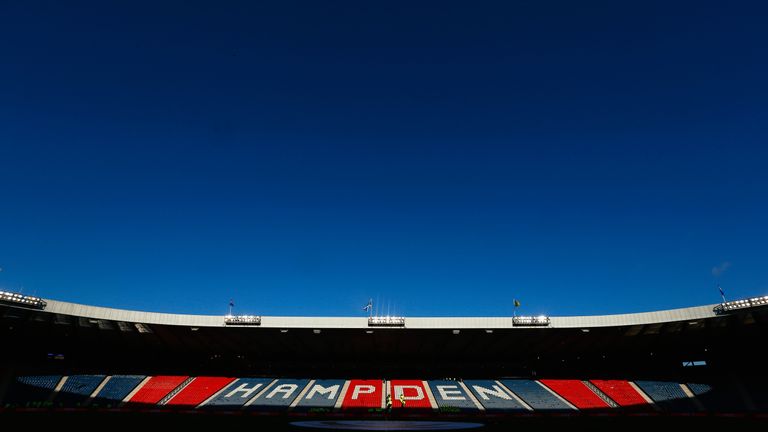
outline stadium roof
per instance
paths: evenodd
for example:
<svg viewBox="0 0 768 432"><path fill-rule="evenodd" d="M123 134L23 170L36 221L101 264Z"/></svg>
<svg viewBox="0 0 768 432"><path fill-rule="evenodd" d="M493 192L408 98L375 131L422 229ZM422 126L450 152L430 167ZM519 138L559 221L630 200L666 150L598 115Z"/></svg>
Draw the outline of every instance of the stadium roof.
<svg viewBox="0 0 768 432"><path fill-rule="evenodd" d="M761 368L761 341L768 328L768 296L758 304L711 305L642 313L595 316L549 317L546 325L516 325L513 317L406 317L403 324L390 327L371 326L367 317L258 317L258 323L226 323L234 317L173 314L123 310L40 299L38 306L0 301L0 338L15 348L4 361L24 371L56 371L65 365L86 374L108 365L114 371L129 373L194 371L200 374L265 374L291 376L420 376L427 374L438 377L481 375L518 376L547 371L551 376L585 373L604 376L620 375L628 369L654 377L677 374L683 362L700 361L724 373L737 368Z"/></svg>
<svg viewBox="0 0 768 432"><path fill-rule="evenodd" d="M91 306L51 300L46 300L47 304L45 311L50 313L68 315L88 318L149 324L206 327L225 327L225 317L220 315L193 315L146 312ZM713 310L717 305L702 306L640 313L605 315L549 317L549 328L574 328L640 325L713 318L717 315ZM405 327L412 329L449 329L464 328L468 329L513 328L512 316L506 317L406 317ZM368 317L311 317L289 316L261 316L261 328L338 328L342 329L369 328Z"/></svg>

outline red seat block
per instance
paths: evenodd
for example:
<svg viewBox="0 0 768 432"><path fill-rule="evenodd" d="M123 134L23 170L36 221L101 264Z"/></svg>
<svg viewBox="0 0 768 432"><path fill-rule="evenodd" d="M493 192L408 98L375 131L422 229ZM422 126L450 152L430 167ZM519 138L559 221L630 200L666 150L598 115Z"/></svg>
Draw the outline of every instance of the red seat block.
<svg viewBox="0 0 768 432"><path fill-rule="evenodd" d="M351 380L342 404L342 409L377 408L382 408L383 380Z"/></svg>
<svg viewBox="0 0 768 432"><path fill-rule="evenodd" d="M611 407L580 380L541 380L539 381L561 396L573 405L580 409L610 408Z"/></svg>
<svg viewBox="0 0 768 432"><path fill-rule="evenodd" d="M431 409L432 407L422 381L418 380L388 380L389 390L392 400L392 405L393 409L397 409L404 408L408 409L412 408ZM404 395L405 405L401 404L400 397L401 392Z"/></svg>
<svg viewBox="0 0 768 432"><path fill-rule="evenodd" d="M620 380L591 380L591 383L622 407L646 405L650 408L650 404L630 385L628 381Z"/></svg>
<svg viewBox="0 0 768 432"><path fill-rule="evenodd" d="M197 406L212 395L232 382L235 378L219 377L196 377L190 384L168 401L166 405L173 406Z"/></svg>
<svg viewBox="0 0 768 432"><path fill-rule="evenodd" d="M138 392L133 395L129 401L132 404L156 404L164 397L177 387L189 377L187 376L155 376L150 379Z"/></svg>

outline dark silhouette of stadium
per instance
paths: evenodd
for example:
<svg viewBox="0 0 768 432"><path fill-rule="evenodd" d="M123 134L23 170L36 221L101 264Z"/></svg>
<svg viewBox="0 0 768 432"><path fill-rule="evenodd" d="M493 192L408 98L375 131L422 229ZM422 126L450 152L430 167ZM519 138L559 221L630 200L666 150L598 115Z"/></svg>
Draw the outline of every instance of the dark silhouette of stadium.
<svg viewBox="0 0 768 432"><path fill-rule="evenodd" d="M768 394L762 346L768 333L768 297L690 308L634 314L572 317L461 317L439 318L393 317L325 317L205 316L152 313L87 306L0 292L0 336L3 342L0 382L1 415L34 424L107 422L210 425L256 423L278 430L305 426L330 429L408 430L477 427L502 429L514 426L571 425L610 429L624 426L749 424L768 420Z"/></svg>

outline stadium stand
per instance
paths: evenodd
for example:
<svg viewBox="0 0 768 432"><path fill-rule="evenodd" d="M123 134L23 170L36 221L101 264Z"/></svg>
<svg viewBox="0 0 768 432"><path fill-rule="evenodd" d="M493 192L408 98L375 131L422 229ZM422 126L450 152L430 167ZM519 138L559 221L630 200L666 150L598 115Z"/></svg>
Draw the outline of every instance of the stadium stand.
<svg viewBox="0 0 768 432"><path fill-rule="evenodd" d="M592 392L605 402L610 408L618 408L619 405L598 388L589 380L582 380L581 382Z"/></svg>
<svg viewBox="0 0 768 432"><path fill-rule="evenodd" d="M517 411L524 412L529 409L521 403L516 397L507 392L501 384L495 381L487 380L469 380L464 382L473 393L478 401L480 402L486 411Z"/></svg>
<svg viewBox="0 0 768 432"><path fill-rule="evenodd" d="M540 380L540 382L561 396L580 410L589 409L602 409L611 408L608 404L590 389L580 380Z"/></svg>
<svg viewBox="0 0 768 432"><path fill-rule="evenodd" d="M688 387L707 411L724 412L742 412L747 411L747 407L744 401L743 395L741 391L734 383L726 382L715 382L707 384L699 383L687 383Z"/></svg>
<svg viewBox="0 0 768 432"><path fill-rule="evenodd" d="M345 389L346 380L312 380L308 385L306 392L295 400L294 409L298 411L321 412L328 412L334 409L341 402L339 399Z"/></svg>
<svg viewBox="0 0 768 432"><path fill-rule="evenodd" d="M115 375L107 377L103 386L96 394L94 398L89 404L90 407L111 408L118 405L147 377L143 375Z"/></svg>
<svg viewBox="0 0 768 432"><path fill-rule="evenodd" d="M387 382L388 388L389 393L392 397L393 409L432 409L432 405L430 399L430 394L425 387L423 381L417 380L391 380ZM402 393L404 404L401 401L400 396Z"/></svg>
<svg viewBox="0 0 768 432"><path fill-rule="evenodd" d="M47 407L52 406L50 399L55 388L61 380L62 375L37 375L33 376L23 376L17 377L5 399L5 406L37 407Z"/></svg>
<svg viewBox="0 0 768 432"><path fill-rule="evenodd" d="M189 407L198 405L210 397L215 393L230 384L235 378L217 377L196 377L178 393L169 399L166 405L171 406L180 406Z"/></svg>
<svg viewBox="0 0 768 432"><path fill-rule="evenodd" d="M343 410L379 409L383 408L384 396L383 380L351 380L347 391L344 397L342 407Z"/></svg>
<svg viewBox="0 0 768 432"><path fill-rule="evenodd" d="M259 394L254 398L247 402L245 408L249 410L270 411L284 411L288 409L296 398L300 395L309 382L309 379L286 379L280 378L274 382L270 388Z"/></svg>
<svg viewBox="0 0 768 432"><path fill-rule="evenodd" d="M271 378L240 378L234 380L226 387L211 398L201 404L201 408L216 410L233 410L242 408L248 401L254 398L262 392L269 389L275 380Z"/></svg>
<svg viewBox="0 0 768 432"><path fill-rule="evenodd" d="M652 405L641 395L632 386L627 380L591 380L590 382L601 391L613 400L619 407L626 408L631 408L639 410L652 410Z"/></svg>
<svg viewBox="0 0 768 432"><path fill-rule="evenodd" d="M674 382L656 381L635 381L639 388L646 394L663 410L667 412L694 412L698 410L694 402L685 393L679 384Z"/></svg>
<svg viewBox="0 0 768 432"><path fill-rule="evenodd" d="M190 377L186 376L154 376L141 387L136 393L132 395L128 401L128 405L147 404L156 404Z"/></svg>
<svg viewBox="0 0 768 432"><path fill-rule="evenodd" d="M535 381L518 379L519 380L502 380L501 382L505 387L518 396L533 409L537 411L571 411L573 408L553 394L550 390L539 383Z"/></svg>
<svg viewBox="0 0 768 432"><path fill-rule="evenodd" d="M165 405L179 393L185 389L195 378L193 377L188 377L169 392L158 401L156 405Z"/></svg>
<svg viewBox="0 0 768 432"><path fill-rule="evenodd" d="M459 382L447 380L433 380L428 382L430 389L441 412L473 412L479 410L475 404Z"/></svg>
<svg viewBox="0 0 768 432"><path fill-rule="evenodd" d="M84 406L92 394L96 389L105 379L105 375L74 375L66 377L63 385L55 396L54 405L61 407L77 407Z"/></svg>
<svg viewBox="0 0 768 432"><path fill-rule="evenodd" d="M0 304L0 337L7 348L0 358L0 426L20 420L25 427L42 428L89 425L95 428L154 425L163 428L260 428L273 432L297 430L292 423L308 420L333 428L346 421L362 428L426 421L436 424L475 423L490 432L524 429L575 428L612 431L629 426L644 430L719 427L743 430L762 430L768 420L768 388L761 343L768 329L768 305L730 311L713 310L714 304L671 311L591 317L553 317L547 327L516 325L510 317L484 317L408 318L408 326L371 328L364 317L263 317L260 326L226 326L223 317L168 314L117 310L50 301L46 310ZM401 392L407 397L404 409L398 397ZM148 375L119 375L130 370ZM729 424L737 418L744 427ZM388 393L392 409L385 409ZM170 376L178 370L188 376Z"/></svg>
<svg viewBox="0 0 768 432"><path fill-rule="evenodd" d="M386 394L391 396L392 410L437 410L448 413L507 412L533 412L612 410L616 408L649 411L657 407L667 413L688 413L700 411L723 413L743 413L761 407L765 400L764 387L756 391L754 382L744 386L734 381L718 381L681 384L667 381L645 381L603 380L543 379L539 381L521 379L452 381L448 380L423 381L419 380L330 380L165 376L146 377L142 375L75 375L69 376L47 375L17 376L4 401L4 407L51 408L56 407L79 408L115 408L127 400L127 407L164 406L181 408L220 409L235 410L326 413L338 410L384 411ZM401 392L405 399L405 407L400 400Z"/></svg>

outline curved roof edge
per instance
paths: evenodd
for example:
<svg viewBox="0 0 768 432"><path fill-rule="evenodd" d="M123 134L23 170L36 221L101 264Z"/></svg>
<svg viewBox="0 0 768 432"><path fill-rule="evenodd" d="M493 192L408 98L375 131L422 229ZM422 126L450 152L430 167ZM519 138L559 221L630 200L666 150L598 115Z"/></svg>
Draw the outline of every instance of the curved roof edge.
<svg viewBox="0 0 768 432"><path fill-rule="evenodd" d="M149 324L203 327L225 327L224 316L218 315L195 315L147 312L92 306L46 299L47 305L44 312L88 318ZM542 328L579 328L642 325L713 318L717 316L713 310L716 305L709 305L676 309L637 313L608 315L550 317L550 325ZM406 317L405 329L496 329L513 328L512 317ZM322 328L369 329L367 317L309 317L287 316L261 316L261 328ZM513 327L530 329L532 327Z"/></svg>

